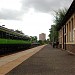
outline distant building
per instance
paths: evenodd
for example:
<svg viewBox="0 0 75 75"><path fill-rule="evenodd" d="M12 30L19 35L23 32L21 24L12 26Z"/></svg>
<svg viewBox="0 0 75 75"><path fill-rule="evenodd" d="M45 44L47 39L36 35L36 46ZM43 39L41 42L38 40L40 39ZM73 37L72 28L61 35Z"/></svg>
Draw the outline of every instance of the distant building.
<svg viewBox="0 0 75 75"><path fill-rule="evenodd" d="M41 33L40 35L39 33L39 40L43 40L42 41L46 40L46 34L45 33Z"/></svg>

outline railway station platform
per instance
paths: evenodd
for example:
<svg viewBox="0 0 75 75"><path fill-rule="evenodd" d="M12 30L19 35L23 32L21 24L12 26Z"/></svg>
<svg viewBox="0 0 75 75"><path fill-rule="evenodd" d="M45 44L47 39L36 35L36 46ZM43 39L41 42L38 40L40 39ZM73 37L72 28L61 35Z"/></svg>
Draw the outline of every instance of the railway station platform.
<svg viewBox="0 0 75 75"><path fill-rule="evenodd" d="M67 51L63 51L59 49L53 48L49 45L45 45L41 46L34 48L29 50L31 51L27 50L27 54L25 51L25 53L23 52L15 54L18 56L12 55L14 56L10 56L7 58L7 55L5 59L5 57L2 58L4 58L7 63L5 64L4 62L0 67L0 75L75 75L75 55L70 55L72 54L67 53ZM5 61L3 60L0 59L1 60L0 63L0 65L2 61L3 62ZM10 58L9 57L11 57L15 60L13 60ZM6 61L10 60L10 62L8 62Z"/></svg>
<svg viewBox="0 0 75 75"><path fill-rule="evenodd" d="M20 64L24 61L26 60L33 55L43 48L45 45L41 45L43 46L40 46L33 48L20 52L9 55L2 57L0 57L0 75L5 75L14 68ZM14 73L14 75L15 75L15 74Z"/></svg>

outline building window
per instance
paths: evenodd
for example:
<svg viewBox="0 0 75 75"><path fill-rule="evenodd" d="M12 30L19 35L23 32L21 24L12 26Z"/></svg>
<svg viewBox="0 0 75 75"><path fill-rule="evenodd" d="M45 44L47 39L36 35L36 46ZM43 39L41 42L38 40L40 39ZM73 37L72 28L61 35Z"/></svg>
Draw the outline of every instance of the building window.
<svg viewBox="0 0 75 75"><path fill-rule="evenodd" d="M69 23L69 41L72 42L74 41L74 38L73 34L74 36L73 31L73 17Z"/></svg>
<svg viewBox="0 0 75 75"><path fill-rule="evenodd" d="M72 28L71 26L71 30L72 34L71 32L72 39L72 43L74 40L74 36L73 31L74 33L73 28L73 18L71 19L72 25L71 23Z"/></svg>
<svg viewBox="0 0 75 75"><path fill-rule="evenodd" d="M69 32L68 37L70 39L68 39L70 43L71 39L71 22L69 20L69 30L68 34Z"/></svg>

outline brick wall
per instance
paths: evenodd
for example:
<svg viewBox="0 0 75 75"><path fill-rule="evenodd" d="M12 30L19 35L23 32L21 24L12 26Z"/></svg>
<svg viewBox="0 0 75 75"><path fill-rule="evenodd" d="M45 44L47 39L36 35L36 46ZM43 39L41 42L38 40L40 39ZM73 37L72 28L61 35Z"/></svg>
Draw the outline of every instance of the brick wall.
<svg viewBox="0 0 75 75"><path fill-rule="evenodd" d="M75 53L75 44L67 44L66 46L66 50L71 51L69 52Z"/></svg>

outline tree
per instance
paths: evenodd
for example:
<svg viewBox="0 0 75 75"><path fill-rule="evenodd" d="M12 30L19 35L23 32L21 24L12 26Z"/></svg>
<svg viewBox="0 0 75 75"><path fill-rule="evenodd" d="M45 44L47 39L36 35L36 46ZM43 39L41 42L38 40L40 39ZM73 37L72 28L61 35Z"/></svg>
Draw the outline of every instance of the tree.
<svg viewBox="0 0 75 75"><path fill-rule="evenodd" d="M31 40L32 43L36 43L37 41L37 36L30 36Z"/></svg>
<svg viewBox="0 0 75 75"><path fill-rule="evenodd" d="M64 18L67 11L67 9L61 9L63 10L59 9L58 11L55 11L54 20L54 25L51 26L51 29L49 29L50 35L49 33L50 41L51 42L57 42L58 40L58 30L61 26L61 24Z"/></svg>
<svg viewBox="0 0 75 75"><path fill-rule="evenodd" d="M65 18L65 14L66 14L68 9L64 8L66 9L60 9L57 11L55 11L54 19L54 23L56 26L57 31L61 26L61 24L63 20L64 16Z"/></svg>
<svg viewBox="0 0 75 75"><path fill-rule="evenodd" d="M17 30L14 31L21 34L25 34L21 31L20 32L17 28Z"/></svg>
<svg viewBox="0 0 75 75"><path fill-rule="evenodd" d="M37 42L41 45L43 45L44 44L42 40L40 40Z"/></svg>
<svg viewBox="0 0 75 75"><path fill-rule="evenodd" d="M50 35L49 33L50 41L50 42L54 42L58 41L58 33L56 29L56 25L52 25L51 28L50 30L49 28Z"/></svg>

